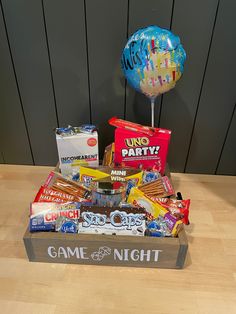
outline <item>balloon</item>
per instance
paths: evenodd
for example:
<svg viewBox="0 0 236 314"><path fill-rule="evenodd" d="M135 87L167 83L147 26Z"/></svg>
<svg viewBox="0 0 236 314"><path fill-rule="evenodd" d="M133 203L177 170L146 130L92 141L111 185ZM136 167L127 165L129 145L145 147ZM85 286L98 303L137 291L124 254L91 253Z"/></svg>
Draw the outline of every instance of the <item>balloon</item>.
<svg viewBox="0 0 236 314"><path fill-rule="evenodd" d="M174 35L171 31L155 26L148 26L137 31L130 37L123 51L121 60L123 72L129 84L136 90L144 94L153 101L154 101L157 96L168 91L173 88L182 75L184 68L184 63L186 58L186 54L178 36Z"/></svg>

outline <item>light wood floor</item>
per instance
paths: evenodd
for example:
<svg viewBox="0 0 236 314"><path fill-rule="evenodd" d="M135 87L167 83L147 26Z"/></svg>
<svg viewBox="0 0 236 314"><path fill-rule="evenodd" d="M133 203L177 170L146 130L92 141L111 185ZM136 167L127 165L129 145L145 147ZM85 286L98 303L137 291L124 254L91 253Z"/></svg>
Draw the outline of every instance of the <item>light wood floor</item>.
<svg viewBox="0 0 236 314"><path fill-rule="evenodd" d="M191 223L186 229L189 242L189 250L185 268L181 270L170 270L88 266L57 264L29 263L27 259L22 240L28 221L29 202L33 200L35 193L48 174L50 167L17 166L0 165L0 313L110 313L117 314L130 313L161 314L174 313L203 314L208 313L221 314L236 313L236 177L182 174L172 174L176 191L181 191L183 196L192 200L190 217Z"/></svg>

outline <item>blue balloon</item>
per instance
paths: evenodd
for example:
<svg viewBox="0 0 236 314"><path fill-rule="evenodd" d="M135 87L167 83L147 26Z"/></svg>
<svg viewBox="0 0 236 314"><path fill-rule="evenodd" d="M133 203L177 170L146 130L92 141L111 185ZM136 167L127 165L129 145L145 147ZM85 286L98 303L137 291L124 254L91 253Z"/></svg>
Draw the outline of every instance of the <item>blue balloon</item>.
<svg viewBox="0 0 236 314"><path fill-rule="evenodd" d="M180 78L184 70L184 63L186 58L186 54L184 49L180 42L180 38L172 33L171 31L153 25L138 30L130 37L123 51L121 61L123 72L129 84L136 90L144 94L149 98L153 100L159 95L172 89Z"/></svg>

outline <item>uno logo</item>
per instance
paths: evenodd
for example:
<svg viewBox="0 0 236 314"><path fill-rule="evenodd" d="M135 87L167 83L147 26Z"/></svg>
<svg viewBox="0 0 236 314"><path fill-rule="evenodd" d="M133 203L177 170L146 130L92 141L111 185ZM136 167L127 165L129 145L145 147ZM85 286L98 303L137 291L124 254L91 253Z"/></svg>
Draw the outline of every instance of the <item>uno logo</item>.
<svg viewBox="0 0 236 314"><path fill-rule="evenodd" d="M129 138L125 139L125 143L127 147L132 147L143 146L147 146L149 143L149 139L146 137L139 137L137 138Z"/></svg>
<svg viewBox="0 0 236 314"><path fill-rule="evenodd" d="M94 138L89 138L87 141L88 146L91 146L92 147L96 145L97 144L97 140Z"/></svg>

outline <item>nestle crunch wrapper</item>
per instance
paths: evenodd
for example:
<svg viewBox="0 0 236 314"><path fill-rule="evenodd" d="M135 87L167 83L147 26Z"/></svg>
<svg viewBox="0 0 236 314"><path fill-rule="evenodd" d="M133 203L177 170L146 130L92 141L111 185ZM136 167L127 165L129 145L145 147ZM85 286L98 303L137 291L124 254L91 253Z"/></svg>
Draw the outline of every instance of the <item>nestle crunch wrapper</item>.
<svg viewBox="0 0 236 314"><path fill-rule="evenodd" d="M157 128L153 128L133 123L121 119L113 118L109 120L110 124L117 127L115 131L115 155L114 160L115 164L121 164L124 166L128 166L138 168L141 164L143 169L153 168L153 167L163 175L165 170L166 161L171 134L171 131L169 130Z"/></svg>

